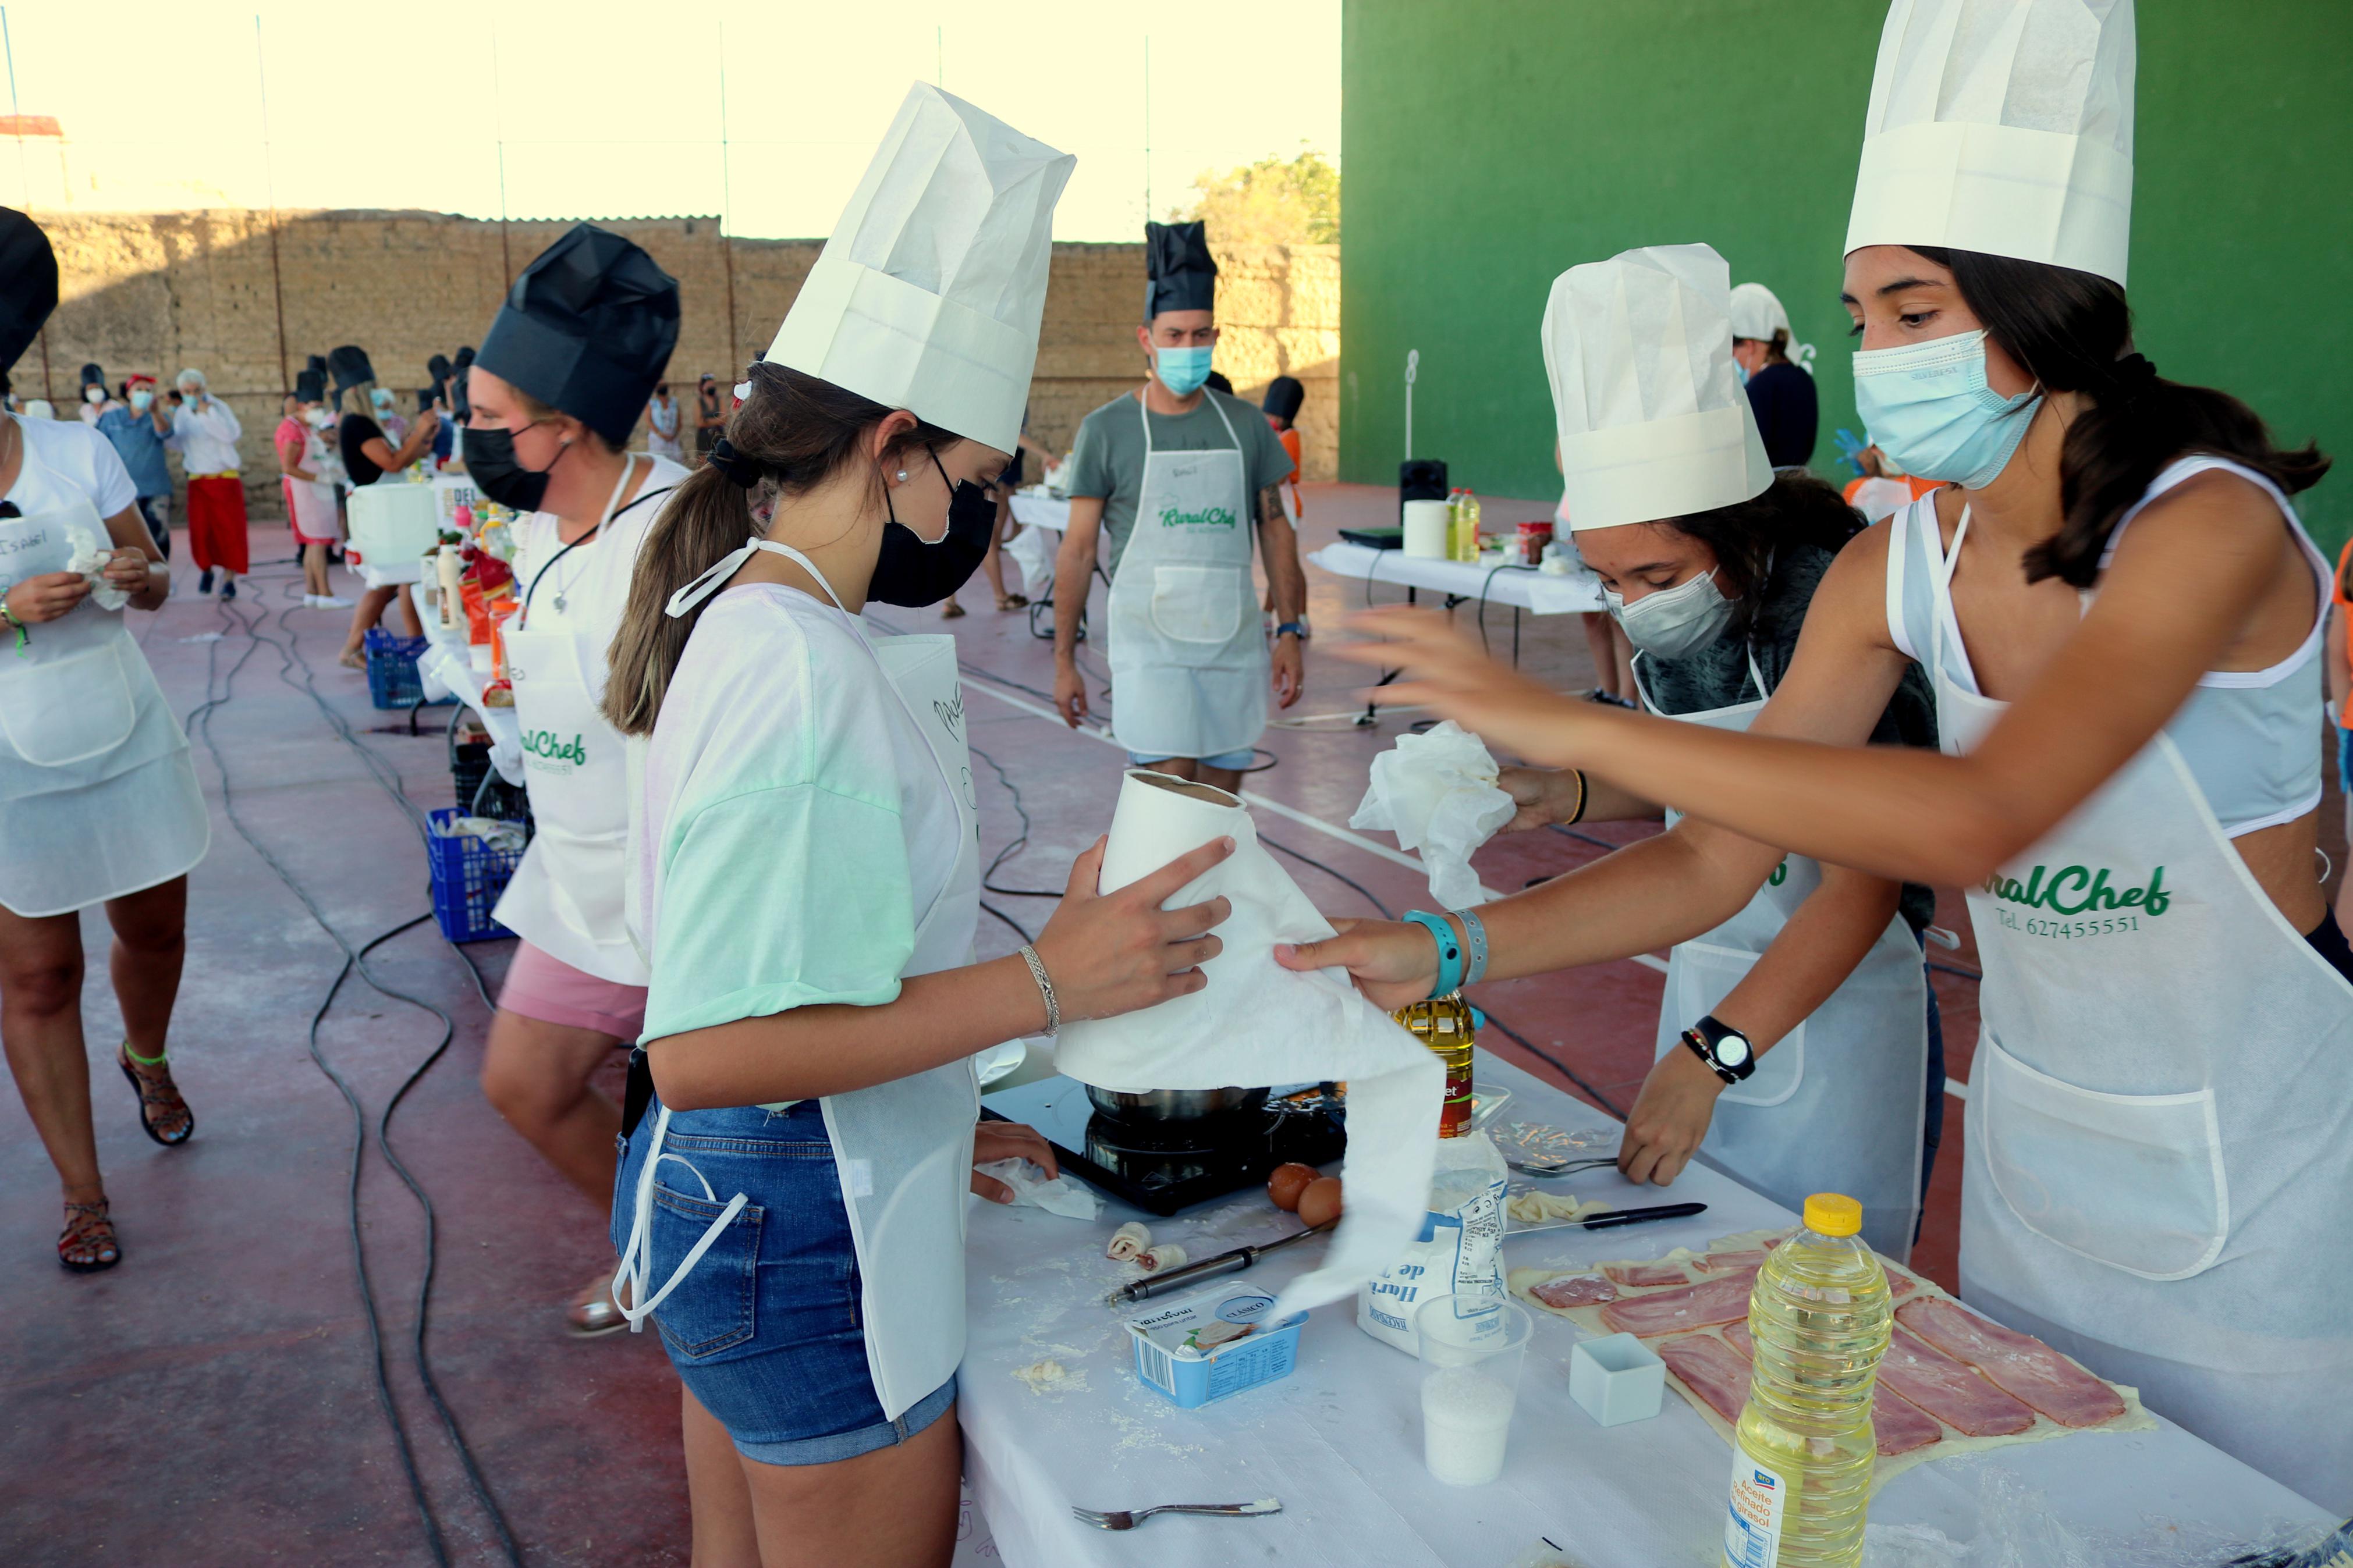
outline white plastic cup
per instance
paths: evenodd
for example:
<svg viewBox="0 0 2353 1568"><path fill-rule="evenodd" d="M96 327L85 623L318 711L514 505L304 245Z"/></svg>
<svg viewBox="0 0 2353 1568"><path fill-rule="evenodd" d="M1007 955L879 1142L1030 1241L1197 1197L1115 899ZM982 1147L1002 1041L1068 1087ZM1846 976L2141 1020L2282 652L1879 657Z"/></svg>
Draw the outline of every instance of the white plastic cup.
<svg viewBox="0 0 2353 1568"><path fill-rule="evenodd" d="M1521 1370L1534 1321L1527 1310L1507 1298L1485 1294L1457 1293L1434 1298L1417 1309L1414 1321L1425 1371L1421 1389L1426 1464L1434 1479L1447 1485L1468 1487L1490 1484L1502 1475Z"/></svg>

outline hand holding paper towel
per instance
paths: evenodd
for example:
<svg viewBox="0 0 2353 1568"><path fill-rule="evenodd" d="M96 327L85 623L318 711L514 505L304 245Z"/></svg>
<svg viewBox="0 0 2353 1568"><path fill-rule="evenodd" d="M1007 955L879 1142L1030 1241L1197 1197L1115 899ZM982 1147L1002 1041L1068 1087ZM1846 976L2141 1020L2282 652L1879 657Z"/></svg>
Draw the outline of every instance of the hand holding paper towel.
<svg viewBox="0 0 2353 1568"><path fill-rule="evenodd" d="M107 580L103 572L112 553L111 544L102 547L98 538L87 529L78 525L67 525L66 536L72 553L64 570L82 575L90 586L90 598L101 610L121 611L129 601L129 594Z"/></svg>
<svg viewBox="0 0 2353 1568"><path fill-rule="evenodd" d="M1449 720L1424 733L1401 733L1393 748L1373 759L1366 795L1348 823L1353 828L1393 830L1402 847L1420 852L1432 896L1445 908L1457 909L1483 902L1488 896L1470 865L1470 856L1511 820L1517 807L1511 795L1497 785L1499 769L1480 738Z"/></svg>
<svg viewBox="0 0 2353 1568"><path fill-rule="evenodd" d="M1247 808L1222 790L1135 769L1124 777L1098 881L1106 894L1153 872L1178 855L1229 834L1238 847L1230 857L1166 901L1173 909L1223 895L1233 910L1219 930L1223 950L1203 964L1204 988L1135 1013L1064 1025L1057 1055L1059 1069L1079 1081L1117 1090L1252 1087L1331 1079L1347 1080L1346 1212L1323 1265L1282 1291L1276 1316L1343 1299L1400 1255L1421 1228L1433 1164L1444 1073L1438 1058L1357 992L1342 969L1292 973L1272 960L1275 943L1322 941L1335 932L1258 840Z"/></svg>

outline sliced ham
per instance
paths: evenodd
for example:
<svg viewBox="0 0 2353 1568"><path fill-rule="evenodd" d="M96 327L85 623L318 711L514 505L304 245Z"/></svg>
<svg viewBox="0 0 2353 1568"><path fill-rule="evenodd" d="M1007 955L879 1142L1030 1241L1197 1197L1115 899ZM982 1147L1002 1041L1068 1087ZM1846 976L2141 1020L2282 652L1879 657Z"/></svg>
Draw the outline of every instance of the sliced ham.
<svg viewBox="0 0 2353 1568"><path fill-rule="evenodd" d="M1904 1398L1963 1434L1971 1436L2009 1436L2026 1430L2035 1425L2032 1410L1953 1359L1897 1326L1879 1372L1880 1381Z"/></svg>
<svg viewBox="0 0 2353 1568"><path fill-rule="evenodd" d="M1974 1368L2000 1387L2057 1423L2072 1427L2092 1426L2122 1415L2126 1407L2120 1396L2109 1386L2040 1341L1979 1317L1947 1300L1925 1296L1898 1310L1899 1321L1930 1344Z"/></svg>
<svg viewBox="0 0 2353 1568"><path fill-rule="evenodd" d="M1598 1275L1559 1277L1546 1280L1530 1289L1529 1295L1546 1306L1564 1310L1611 1302L1617 1299L1616 1287Z"/></svg>
<svg viewBox="0 0 2353 1568"><path fill-rule="evenodd" d="M1747 1355L1709 1334L1700 1333L1668 1339L1656 1347L1660 1356L1681 1381L1727 1422L1736 1422L1748 1395L1751 1365Z"/></svg>
<svg viewBox="0 0 2353 1568"><path fill-rule="evenodd" d="M1609 1264L1602 1266L1602 1272L1620 1286L1636 1289L1684 1285L1690 1282L1690 1277L1680 1262L1652 1262L1630 1264Z"/></svg>
<svg viewBox="0 0 2353 1568"><path fill-rule="evenodd" d="M1767 1258L1767 1248L1758 1248L1732 1251L1714 1252L1704 1255L1696 1260L1700 1267L1712 1272L1721 1272L1742 1268L1754 1268L1761 1265Z"/></svg>
<svg viewBox="0 0 2353 1568"><path fill-rule="evenodd" d="M1883 1384L1874 1389L1873 1417L1877 1450L1882 1457L1898 1455L1941 1441L1944 1430L1938 1422Z"/></svg>
<svg viewBox="0 0 2353 1568"><path fill-rule="evenodd" d="M1601 1308L1602 1321L1614 1331L1630 1332L1645 1339L1678 1333L1746 1319L1750 1292L1757 1270L1753 1268L1675 1289L1618 1300Z"/></svg>
<svg viewBox="0 0 2353 1568"><path fill-rule="evenodd" d="M1877 1451L1882 1456L1899 1455L1942 1440L1943 1430L1938 1423L1882 1384L1874 1389L1873 1418ZM1753 1358L1753 1341L1745 1321L1724 1325L1720 1331L1730 1346L1745 1360ZM1666 1357L1666 1346L1661 1346L1660 1354Z"/></svg>
<svg viewBox="0 0 2353 1568"><path fill-rule="evenodd" d="M1890 1267L1886 1271L1892 1300L1901 1300L1918 1289L1918 1281L1914 1277Z"/></svg>

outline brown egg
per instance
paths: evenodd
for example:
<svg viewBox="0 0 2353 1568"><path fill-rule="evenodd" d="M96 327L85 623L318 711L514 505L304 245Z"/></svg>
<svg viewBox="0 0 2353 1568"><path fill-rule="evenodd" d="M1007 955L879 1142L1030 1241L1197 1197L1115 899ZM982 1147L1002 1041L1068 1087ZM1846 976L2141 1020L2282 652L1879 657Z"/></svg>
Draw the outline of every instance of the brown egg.
<svg viewBox="0 0 2353 1568"><path fill-rule="evenodd" d="M1271 1172L1266 1187L1271 1200L1280 1209L1290 1212L1297 1211L1301 1193L1311 1184L1319 1178L1319 1173L1313 1166L1293 1163L1280 1165Z"/></svg>
<svg viewBox="0 0 2353 1568"><path fill-rule="evenodd" d="M1321 1177L1309 1184L1300 1194L1296 1210L1302 1222L1311 1227L1321 1226L1339 1217L1343 1211L1343 1185L1339 1177Z"/></svg>

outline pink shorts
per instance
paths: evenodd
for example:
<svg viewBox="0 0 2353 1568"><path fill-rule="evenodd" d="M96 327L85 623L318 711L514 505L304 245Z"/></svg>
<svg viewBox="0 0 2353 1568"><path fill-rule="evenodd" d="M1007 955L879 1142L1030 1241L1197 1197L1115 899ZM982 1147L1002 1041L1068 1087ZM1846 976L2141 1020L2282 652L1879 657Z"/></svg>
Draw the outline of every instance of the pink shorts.
<svg viewBox="0 0 2353 1568"><path fill-rule="evenodd" d="M590 1030L633 1044L642 1031L648 994L647 989L597 978L555 958L525 941L519 942L500 994L499 1005L502 1010L551 1024Z"/></svg>

